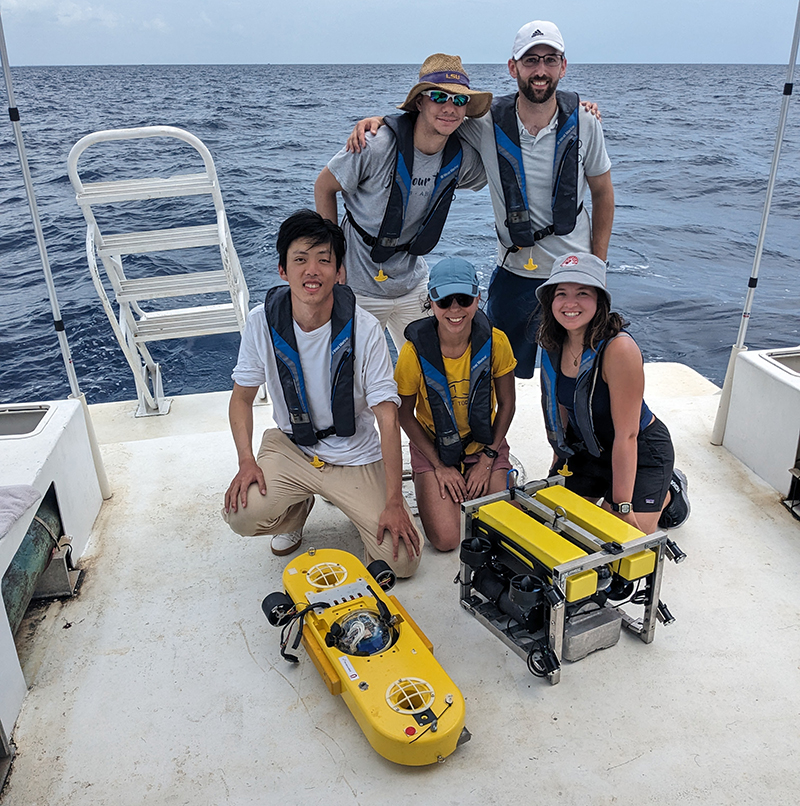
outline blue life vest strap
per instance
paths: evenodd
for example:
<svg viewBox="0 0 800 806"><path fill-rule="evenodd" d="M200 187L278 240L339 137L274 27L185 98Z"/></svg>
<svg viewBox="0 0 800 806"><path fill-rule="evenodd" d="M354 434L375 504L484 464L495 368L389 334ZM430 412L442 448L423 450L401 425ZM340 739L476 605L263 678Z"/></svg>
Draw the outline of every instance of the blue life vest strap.
<svg viewBox="0 0 800 806"><path fill-rule="evenodd" d="M414 145L413 141L416 112L385 117L385 123L395 136L396 150L394 176L383 218L377 235L371 235L358 224L350 211L345 209L346 217L366 245L371 247L370 256L375 263L384 263L397 252L407 252L413 255L423 255L429 253L439 241L458 182L463 156L463 151L460 139L455 133L448 138L443 150L441 166L437 175L425 217L411 240L403 244L399 242L405 219L413 176Z"/></svg>
<svg viewBox="0 0 800 806"><path fill-rule="evenodd" d="M577 93L557 91L558 118L554 153L551 204L553 223L534 231L530 217L516 110L517 93L494 99L492 110L498 164L506 211L505 225L513 242L507 252L514 252L523 247L529 247L551 234L564 235L573 231L583 203L578 201L579 98Z"/></svg>
<svg viewBox="0 0 800 806"><path fill-rule="evenodd" d="M292 430L291 438L297 445L309 446L331 435L354 436L356 429L354 396L355 295L348 286L335 285L333 289L334 300L331 321L330 373L331 377L331 411L334 425L326 429L316 430L313 424L307 398L305 382L293 326L290 289L286 285L273 288L267 292L265 302L266 317L282 390L288 411Z"/></svg>
<svg viewBox="0 0 800 806"><path fill-rule="evenodd" d="M573 397L573 412L582 440L576 443L568 443L565 430L558 407L557 392L557 384L561 363L561 351L556 352L543 350L541 364L541 384L542 404L548 441L559 457L566 458L584 449L594 456L599 457L604 451L595 434L592 409L595 390L601 370L603 354L610 341L601 341L596 349L586 348L582 354ZM640 415L640 432L649 425L653 417L652 413L643 399Z"/></svg>
<svg viewBox="0 0 800 806"><path fill-rule="evenodd" d="M446 466L454 466L461 463L466 447L473 441L488 445L493 440L491 395L492 326L487 316L478 309L472 323L469 391L467 408L470 434L462 439L459 433L438 336L438 323L434 317L427 317L411 323L405 328L405 336L414 346L421 366L434 425L436 449L440 459Z"/></svg>

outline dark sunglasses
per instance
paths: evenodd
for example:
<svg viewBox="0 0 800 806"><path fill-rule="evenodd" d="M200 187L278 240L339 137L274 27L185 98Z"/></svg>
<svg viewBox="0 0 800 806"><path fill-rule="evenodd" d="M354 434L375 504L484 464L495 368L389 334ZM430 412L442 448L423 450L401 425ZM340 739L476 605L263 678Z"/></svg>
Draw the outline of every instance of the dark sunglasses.
<svg viewBox="0 0 800 806"><path fill-rule="evenodd" d="M461 107L466 105L469 101L469 96L465 94L453 94L440 90L426 90L420 94L425 95L431 99L435 104L444 104L450 99L456 107Z"/></svg>
<svg viewBox="0 0 800 806"><path fill-rule="evenodd" d="M466 308L472 305L477 298L466 294L458 293L449 295L439 300L435 300L435 304L441 309L449 309L455 300L461 308Z"/></svg>

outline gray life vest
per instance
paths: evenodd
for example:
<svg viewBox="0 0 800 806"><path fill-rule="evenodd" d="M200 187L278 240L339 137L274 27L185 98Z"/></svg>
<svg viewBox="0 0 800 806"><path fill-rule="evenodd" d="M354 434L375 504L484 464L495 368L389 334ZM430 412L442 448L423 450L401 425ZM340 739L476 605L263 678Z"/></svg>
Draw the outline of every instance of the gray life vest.
<svg viewBox="0 0 800 806"><path fill-rule="evenodd" d="M435 318L427 317L411 323L405 328L405 336L415 347L423 374L435 430L435 446L440 459L447 467L461 463L465 447L473 441L487 445L493 440L492 423L492 382L491 373L492 351L492 327L490 321L482 311L477 310L472 323L470 373L468 404L468 420L471 432L464 440L460 437L451 398L438 336L438 324Z"/></svg>
<svg viewBox="0 0 800 806"><path fill-rule="evenodd" d="M586 348L582 355L574 392L573 403L574 418L583 440L574 444L568 442L565 428L561 419L557 395L557 385L561 362L561 352L542 350L541 373L541 384L542 404L548 440L558 456L565 459L584 449L593 456L600 457L604 451L596 435L593 416L593 402L598 380L603 383L601 373L603 354L610 341L600 341L596 349ZM643 399L640 414L640 432L648 426L654 416Z"/></svg>
<svg viewBox="0 0 800 806"><path fill-rule="evenodd" d="M353 436L356 430L354 398L353 393L355 356L354 352L355 334L355 295L348 286L335 285L333 289L334 299L331 321L330 372L331 382L331 408L333 426L317 432L312 421L307 399L305 382L293 326L290 290L286 285L273 288L267 292L265 302L266 318L284 398L289 414L292 431L291 440L299 445L310 446L331 435L346 437Z"/></svg>
<svg viewBox="0 0 800 806"><path fill-rule="evenodd" d="M595 436L592 414L592 399L601 363L600 359L606 343L602 341L596 349L586 348L582 355L576 383L574 399L574 413L581 433L585 439L580 445L571 445L567 442L566 431L561 418L557 396L557 381L560 368L561 352L542 350L541 363L541 396L547 437L553 449L560 458L568 458L584 448L593 456L599 457L603 450Z"/></svg>
<svg viewBox="0 0 800 806"><path fill-rule="evenodd" d="M577 197L579 158L579 97L577 93L557 91L558 119L554 154L551 205L553 223L541 229L534 230L529 211L525 178L516 111L517 93L495 99L492 104L496 150L506 212L506 225L512 240L512 251L531 246L550 234L565 235L574 230L578 215L583 205Z"/></svg>
<svg viewBox="0 0 800 806"><path fill-rule="evenodd" d="M394 176L384 215L377 236L370 235L355 220L350 211L346 210L348 220L367 246L371 247L371 259L377 263L384 263L396 253L405 251L412 255L423 255L429 253L439 241L458 182L463 153L460 138L454 133L448 139L443 150L442 163L436 179L426 215L418 230L409 242L400 245L399 239L402 232L412 183L414 150L413 138L416 112L385 117L385 124L393 133L396 139L396 150Z"/></svg>

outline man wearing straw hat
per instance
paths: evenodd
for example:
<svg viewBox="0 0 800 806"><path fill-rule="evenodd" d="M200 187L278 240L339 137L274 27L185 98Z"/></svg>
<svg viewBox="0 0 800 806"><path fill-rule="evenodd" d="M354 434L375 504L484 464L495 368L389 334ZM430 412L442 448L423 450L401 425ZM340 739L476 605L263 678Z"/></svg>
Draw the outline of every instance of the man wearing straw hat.
<svg viewBox="0 0 800 806"><path fill-rule="evenodd" d="M403 343L405 326L423 315L422 305L427 296L427 266L424 256L438 243L456 187L478 190L487 183L479 154L455 134L465 117L478 118L487 113L492 99L491 93L473 90L459 57L438 53L427 58L419 71L419 80L399 107L405 114L386 118L386 126L366 140L366 147L357 154L342 149L320 173L315 185L316 208L323 217L335 222L338 218L337 193L342 193L345 209L343 228L347 242L347 282L355 292L358 305L375 315L383 328L387 328L398 350Z"/></svg>

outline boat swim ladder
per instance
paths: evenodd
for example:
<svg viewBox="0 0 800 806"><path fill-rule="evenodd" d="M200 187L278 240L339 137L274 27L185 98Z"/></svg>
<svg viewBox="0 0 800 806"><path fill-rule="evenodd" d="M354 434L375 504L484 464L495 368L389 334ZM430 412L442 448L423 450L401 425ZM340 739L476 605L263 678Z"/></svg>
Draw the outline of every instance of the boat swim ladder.
<svg viewBox="0 0 800 806"><path fill-rule="evenodd" d="M136 416L168 414L172 399L164 397L160 366L151 356L147 342L242 331L247 317L249 293L232 240L213 160L209 151L200 139L185 130L169 126L151 126L94 132L75 143L68 156L68 173L87 224L86 251L91 276L116 338L133 373L139 403ZM155 137L175 138L192 146L203 160L204 170L198 173L86 183L81 180L77 166L82 153L91 146L108 141L135 140ZM94 207L122 202L140 202L190 196L207 196L213 204L211 223L180 227L109 234L102 233L93 211ZM183 272L129 278L123 266L123 257L174 250L218 246L222 266L219 270ZM150 301L226 293L230 298L225 302L154 310L142 304ZM109 298L99 267L100 263L113 290L117 311Z"/></svg>

